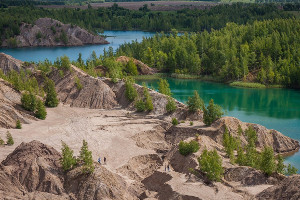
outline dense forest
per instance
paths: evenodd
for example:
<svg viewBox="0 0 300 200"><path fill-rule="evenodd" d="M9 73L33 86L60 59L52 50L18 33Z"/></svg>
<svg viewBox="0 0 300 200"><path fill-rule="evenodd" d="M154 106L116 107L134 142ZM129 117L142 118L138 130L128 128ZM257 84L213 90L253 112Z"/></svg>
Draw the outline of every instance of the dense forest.
<svg viewBox="0 0 300 200"><path fill-rule="evenodd" d="M269 85L278 84L298 88L300 87L300 20L290 19L274 19L276 20L257 21L252 24L244 25L238 25L234 23L228 23L226 27L219 30L206 31L199 33L191 33L180 36L176 33L170 34L158 34L152 38L145 38L141 43L135 42L123 45L117 50L117 55L125 55L139 59L149 65L165 72L184 74L192 74L213 76L214 78L224 82L236 80L253 81Z"/></svg>
<svg viewBox="0 0 300 200"><path fill-rule="evenodd" d="M173 29L196 32L205 30L218 29L222 28L229 22L233 22L240 24L252 23L256 20L261 20L281 18L292 18L293 16L280 9L275 5L261 4L263 5L253 4L240 4L214 6L212 9L198 10L191 10L187 9L178 11L159 12L151 11L147 9L142 9L137 11L125 9L120 7L116 4L109 8L87 9L74 9L70 8L56 9L47 9L30 6L18 7L0 8L0 35L2 41L18 35L20 31L19 27L22 22L33 24L36 19L43 17L48 17L62 21L64 23L69 23L78 25L81 27L94 32L102 30L130 30L135 29L149 31L163 31L167 32Z"/></svg>

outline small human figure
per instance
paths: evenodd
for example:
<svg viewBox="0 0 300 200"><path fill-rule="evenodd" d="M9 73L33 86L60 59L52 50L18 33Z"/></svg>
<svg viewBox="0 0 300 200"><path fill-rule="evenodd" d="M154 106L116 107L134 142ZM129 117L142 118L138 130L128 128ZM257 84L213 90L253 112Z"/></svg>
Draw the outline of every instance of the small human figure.
<svg viewBox="0 0 300 200"><path fill-rule="evenodd" d="M166 171L167 165L165 163L165 173Z"/></svg>
<svg viewBox="0 0 300 200"><path fill-rule="evenodd" d="M101 158L99 156L98 161L98 162L101 166Z"/></svg>
<svg viewBox="0 0 300 200"><path fill-rule="evenodd" d="M104 157L104 164L106 164L106 157Z"/></svg>
<svg viewBox="0 0 300 200"><path fill-rule="evenodd" d="M170 167L168 163L167 168L169 173L170 171Z"/></svg>

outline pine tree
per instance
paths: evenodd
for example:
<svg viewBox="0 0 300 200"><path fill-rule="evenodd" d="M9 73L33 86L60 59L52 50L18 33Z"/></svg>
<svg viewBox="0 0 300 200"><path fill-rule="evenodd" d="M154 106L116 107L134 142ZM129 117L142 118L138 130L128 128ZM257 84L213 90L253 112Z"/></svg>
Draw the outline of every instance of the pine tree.
<svg viewBox="0 0 300 200"><path fill-rule="evenodd" d="M277 159L276 172L282 174L284 174L285 165L284 164L284 160L282 156L283 155L278 154Z"/></svg>
<svg viewBox="0 0 300 200"><path fill-rule="evenodd" d="M166 105L166 108L167 112L172 113L170 112L174 112L177 108L176 104L173 98L171 96L170 98L169 96L168 101Z"/></svg>
<svg viewBox="0 0 300 200"><path fill-rule="evenodd" d="M170 96L172 95L169 85L168 81L165 79L160 79L158 85L158 89L161 94L166 94L164 95Z"/></svg>
<svg viewBox="0 0 300 200"><path fill-rule="evenodd" d="M127 78L125 82L125 94L126 98L130 101L134 101L135 99L138 95L135 87L134 86L134 80L131 78Z"/></svg>
<svg viewBox="0 0 300 200"><path fill-rule="evenodd" d="M145 102L145 108L146 110L151 111L153 110L153 106L152 97L150 96L148 88L147 88L145 83L143 83L144 92Z"/></svg>
<svg viewBox="0 0 300 200"><path fill-rule="evenodd" d="M92 152L88 150L88 143L84 140L83 139L83 144L81 148L80 153L79 159L83 164L83 173L93 173L94 169L93 159L92 156Z"/></svg>
<svg viewBox="0 0 300 200"><path fill-rule="evenodd" d="M240 165L245 165L245 162L246 160L243 148L242 148L240 140L238 140L237 143L237 156L236 163L238 163Z"/></svg>
<svg viewBox="0 0 300 200"><path fill-rule="evenodd" d="M35 114L36 117L43 120L46 118L47 114L46 109L43 102L40 100L37 101L37 106Z"/></svg>
<svg viewBox="0 0 300 200"><path fill-rule="evenodd" d="M62 157L60 161L61 161L61 164L64 171L67 171L71 169L77 164L77 160L76 159L73 155L73 150L71 149L70 148L66 143L62 142Z"/></svg>
<svg viewBox="0 0 300 200"><path fill-rule="evenodd" d="M21 120L17 120L16 125L16 129L22 129L22 125L20 121Z"/></svg>
<svg viewBox="0 0 300 200"><path fill-rule="evenodd" d="M286 169L285 175L291 176L292 175L297 173L298 169L293 166L290 164L289 163Z"/></svg>
<svg viewBox="0 0 300 200"><path fill-rule="evenodd" d="M7 145L13 145L14 143L13 137L12 136L10 132L8 130L6 135L7 141Z"/></svg>
<svg viewBox="0 0 300 200"><path fill-rule="evenodd" d="M274 156L273 148L269 147L265 147L261 154L261 163L260 169L268 175L270 175L274 172L276 168Z"/></svg>
<svg viewBox="0 0 300 200"><path fill-rule="evenodd" d="M31 93L25 93L24 95L23 93L21 100L22 106L25 110L33 112L35 111L36 107L37 104L35 95L34 95Z"/></svg>
<svg viewBox="0 0 300 200"><path fill-rule="evenodd" d="M213 123L213 122L222 117L223 113L224 114L221 107L218 105L214 104L214 100L212 99L211 99L206 109L204 105L203 108L204 115L203 113L204 123L209 126Z"/></svg>
<svg viewBox="0 0 300 200"><path fill-rule="evenodd" d="M195 112L203 108L204 104L203 100L200 97L197 91L194 91L194 95L193 97L189 97L187 103L188 107L190 111Z"/></svg>
<svg viewBox="0 0 300 200"><path fill-rule="evenodd" d="M229 157L231 162L234 162L235 158L234 160L234 149L236 149L236 143L237 143L235 138L229 134L227 127L225 125L225 130L223 136L223 143L227 156Z"/></svg>
<svg viewBox="0 0 300 200"><path fill-rule="evenodd" d="M135 64L131 58L127 63L126 66L126 71L128 75L133 76L137 76L138 74L137 66Z"/></svg>
<svg viewBox="0 0 300 200"><path fill-rule="evenodd" d="M0 145L4 145L4 141L0 136Z"/></svg>
<svg viewBox="0 0 300 200"><path fill-rule="evenodd" d="M55 107L57 106L59 102L57 98L57 94L55 89L55 85L53 81L51 79L47 79L45 83L44 89L46 93L46 97L45 104L47 107Z"/></svg>

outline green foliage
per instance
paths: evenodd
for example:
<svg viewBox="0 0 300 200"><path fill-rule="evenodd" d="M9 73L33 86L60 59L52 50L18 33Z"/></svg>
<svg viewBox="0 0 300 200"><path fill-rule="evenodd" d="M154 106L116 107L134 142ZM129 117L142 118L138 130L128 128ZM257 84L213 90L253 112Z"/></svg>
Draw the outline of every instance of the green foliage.
<svg viewBox="0 0 300 200"><path fill-rule="evenodd" d="M174 112L177 108L175 100L173 98L169 97L168 100L167 105L166 103L166 108L167 112L172 113L170 112Z"/></svg>
<svg viewBox="0 0 300 200"><path fill-rule="evenodd" d="M64 56L59 57L61 58L56 58L58 59L54 62L54 66L58 68L59 69L64 70L62 71L67 71L71 69L71 63L69 59L65 54Z"/></svg>
<svg viewBox="0 0 300 200"><path fill-rule="evenodd" d="M83 144L80 151L80 154L79 159L81 163L82 161L83 167L83 173L87 173L87 174L95 172L94 171L94 167L92 155L92 152L88 150L88 143L84 140L83 139Z"/></svg>
<svg viewBox="0 0 300 200"><path fill-rule="evenodd" d="M211 99L206 109L204 105L203 108L203 112L204 123L209 126L215 121L220 118L221 118L224 113L223 114L222 108L218 105L214 104L214 103L213 99Z"/></svg>
<svg viewBox="0 0 300 200"><path fill-rule="evenodd" d="M126 98L130 101L134 101L138 95L136 90L134 86L134 80L131 78L127 78L125 82L125 94Z"/></svg>
<svg viewBox="0 0 300 200"><path fill-rule="evenodd" d="M190 126L193 126L194 124L194 122L192 121L190 121Z"/></svg>
<svg viewBox="0 0 300 200"><path fill-rule="evenodd" d="M290 175L297 174L297 170L298 172L297 168L296 168L290 164L289 163L286 169L285 175L292 176Z"/></svg>
<svg viewBox="0 0 300 200"><path fill-rule="evenodd" d="M166 94L164 95L170 96L172 95L171 92L168 81L165 79L159 79L158 87L158 91L162 94Z"/></svg>
<svg viewBox="0 0 300 200"><path fill-rule="evenodd" d="M138 72L137 67L131 58L126 65L126 69L124 70L128 73L126 74L130 76L134 76L138 75Z"/></svg>
<svg viewBox="0 0 300 200"><path fill-rule="evenodd" d="M235 82L230 83L230 86L242 87L251 88L266 88L266 86L260 83L244 82L239 81L235 81Z"/></svg>
<svg viewBox="0 0 300 200"><path fill-rule="evenodd" d="M147 111L151 111L153 110L153 106L152 97L150 96L148 88L147 88L145 83L143 83L143 87L144 91L143 90L145 101L145 108Z"/></svg>
<svg viewBox="0 0 300 200"><path fill-rule="evenodd" d="M80 80L76 75L75 80L75 84L78 90L80 90L84 87L83 86L80 81Z"/></svg>
<svg viewBox="0 0 300 200"><path fill-rule="evenodd" d="M4 145L5 142L4 141L0 136L0 145Z"/></svg>
<svg viewBox="0 0 300 200"><path fill-rule="evenodd" d="M36 96L31 93L24 93L21 98L22 107L26 110L29 111L34 112L36 108L37 104Z"/></svg>
<svg viewBox="0 0 300 200"><path fill-rule="evenodd" d="M231 162L234 162L235 158L234 160L234 151L237 147L237 143L236 138L235 138L229 134L227 127L225 125L225 130L223 134L223 145L225 149L227 156L230 158Z"/></svg>
<svg viewBox="0 0 300 200"><path fill-rule="evenodd" d="M73 167L77 165L77 161L73 154L73 150L71 149L70 148L66 143L62 141L62 146L61 150L62 152L62 156L60 161L63 169L64 171L68 171L72 169L73 169Z"/></svg>
<svg viewBox="0 0 300 200"><path fill-rule="evenodd" d="M36 39L38 39L42 38L42 33L39 31L36 35Z"/></svg>
<svg viewBox="0 0 300 200"><path fill-rule="evenodd" d="M68 43L68 37L66 33L64 32L66 31L62 31L59 38L65 45Z"/></svg>
<svg viewBox="0 0 300 200"><path fill-rule="evenodd" d="M13 145L14 143L13 137L12 136L10 132L8 130L6 136L7 140L7 143L6 141L7 145Z"/></svg>
<svg viewBox="0 0 300 200"><path fill-rule="evenodd" d="M202 109L204 105L204 102L200 97L197 91L195 89L194 94L194 96L193 97L189 97L187 103L188 107L190 111L195 112Z"/></svg>
<svg viewBox="0 0 300 200"><path fill-rule="evenodd" d="M246 165L246 158L244 153L244 149L242 148L240 140L237 140L237 157L235 162L240 165Z"/></svg>
<svg viewBox="0 0 300 200"><path fill-rule="evenodd" d="M260 169L268 175L271 175L276 169L276 165L274 155L273 148L271 147L265 147L262 152L261 155L261 163Z"/></svg>
<svg viewBox="0 0 300 200"><path fill-rule="evenodd" d="M198 142L194 140L193 140L189 142L187 142L181 141L179 144L179 150L180 154L186 156L192 153L193 153L197 152L200 148Z"/></svg>
<svg viewBox="0 0 300 200"><path fill-rule="evenodd" d="M22 125L20 121L21 120L17 120L16 125L16 129L22 129Z"/></svg>
<svg viewBox="0 0 300 200"><path fill-rule="evenodd" d="M175 126L179 124L178 120L176 119L178 118L172 118L172 124Z"/></svg>
<svg viewBox="0 0 300 200"><path fill-rule="evenodd" d="M276 159L277 160L276 171L277 173L284 174L285 172L284 168L285 170L284 160L282 156L282 155L279 154Z"/></svg>
<svg viewBox="0 0 300 200"><path fill-rule="evenodd" d="M47 115L46 109L43 102L42 101L38 99L37 101L36 112L35 110L35 115L38 119L42 119L42 120L46 119L46 115Z"/></svg>
<svg viewBox="0 0 300 200"><path fill-rule="evenodd" d="M45 105L48 107L56 107L59 103L58 99L57 98L57 94L55 89L55 85L53 81L50 79L46 79L44 87L45 93L46 91L46 96Z"/></svg>
<svg viewBox="0 0 300 200"><path fill-rule="evenodd" d="M135 103L135 106L138 112L144 112L146 110L146 106L144 101L142 100L144 99L139 98L138 99Z"/></svg>
<svg viewBox="0 0 300 200"><path fill-rule="evenodd" d="M208 178L212 181L220 181L222 177L224 172L222 166L222 159L218 154L216 150L210 151L209 151L205 149L198 160L200 168L201 171L205 172Z"/></svg>

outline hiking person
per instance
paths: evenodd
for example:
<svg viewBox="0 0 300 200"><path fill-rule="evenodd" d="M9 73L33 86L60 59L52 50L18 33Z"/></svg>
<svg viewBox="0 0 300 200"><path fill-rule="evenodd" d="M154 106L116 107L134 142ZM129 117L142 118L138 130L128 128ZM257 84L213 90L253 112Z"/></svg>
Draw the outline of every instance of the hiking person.
<svg viewBox="0 0 300 200"><path fill-rule="evenodd" d="M170 167L168 163L167 168L169 173L170 171Z"/></svg>
<svg viewBox="0 0 300 200"><path fill-rule="evenodd" d="M101 158L99 156L98 161L98 162L101 166Z"/></svg>
<svg viewBox="0 0 300 200"><path fill-rule="evenodd" d="M104 157L104 164L106 164L106 157Z"/></svg>

